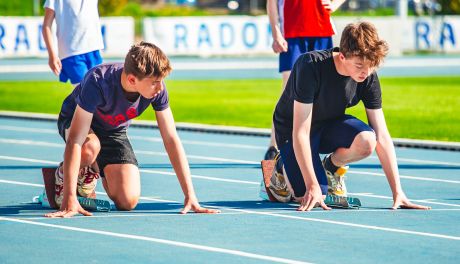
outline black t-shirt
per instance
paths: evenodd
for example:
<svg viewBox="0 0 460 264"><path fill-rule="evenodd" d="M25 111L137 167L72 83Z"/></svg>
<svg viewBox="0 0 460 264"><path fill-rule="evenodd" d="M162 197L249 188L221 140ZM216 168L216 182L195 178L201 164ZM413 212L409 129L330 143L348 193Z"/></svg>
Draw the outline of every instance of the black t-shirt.
<svg viewBox="0 0 460 264"><path fill-rule="evenodd" d="M361 99L367 109L380 109L382 105L381 92L379 80L375 71L361 83L354 81L351 77L340 75L336 70L333 58L333 52L339 52L338 48L309 52L304 54L299 57L294 66L284 91L276 106L273 118L277 142L279 144L292 139L293 121L293 112L294 100L304 104L313 103L312 131L318 128L327 121L336 119L342 117L345 113L346 108L351 107L358 104Z"/></svg>

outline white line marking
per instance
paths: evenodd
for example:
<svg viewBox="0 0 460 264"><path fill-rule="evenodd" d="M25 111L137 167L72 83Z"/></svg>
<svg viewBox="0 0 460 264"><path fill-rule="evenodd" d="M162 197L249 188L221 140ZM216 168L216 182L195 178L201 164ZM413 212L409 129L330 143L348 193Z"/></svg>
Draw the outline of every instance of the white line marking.
<svg viewBox="0 0 460 264"><path fill-rule="evenodd" d="M245 213L250 214L265 215L277 217L294 219L299 220L326 223L360 228L369 229L400 233L431 237L441 238L445 239L456 240L460 240L460 237L438 234L423 232L414 231L399 229L382 227L370 225L364 225L345 222L329 220L295 216L289 215L284 215L276 213L255 211L240 209L236 209L223 206L218 207L214 206L208 206L210 207L214 207L231 211ZM145 197L140 197L140 199L153 201L166 202L181 204L181 203L177 201L167 200ZM12 181L6 181L0 180L1 182L16 184ZM388 198L385 196L380 196L374 195L371 197ZM102 192L96 192L99 194L107 195ZM36 184L31 184L31 186L36 186ZM19 185L27 185L22 183ZM424 200L420 200L420 202Z"/></svg>
<svg viewBox="0 0 460 264"><path fill-rule="evenodd" d="M195 217L201 214L188 213L184 215L177 212L173 212L169 213L133 213L122 214L110 213L103 214L101 213L93 214L90 218L126 218L147 217L152 218L160 216L173 217ZM55 218L44 217L43 214L38 214L37 213L38 217L17 218L17 219L30 220L38 220L51 221L57 219ZM215 216L224 215L245 215L248 213L238 212L221 212ZM68 219L88 218L88 216L79 215L75 215ZM136 212L140 212L140 210L135 210Z"/></svg>
<svg viewBox="0 0 460 264"><path fill-rule="evenodd" d="M253 149L257 149L264 150L267 148L265 147L257 146L253 145L233 144L223 143L209 142L203 141L199 141L185 140L181 139L182 144L187 145L197 145L206 146L219 147L232 148ZM129 136L130 139L140 140L154 142L158 143L162 143L164 141L160 138L151 137L137 136Z"/></svg>
<svg viewBox="0 0 460 264"><path fill-rule="evenodd" d="M435 161L431 160L424 160L416 159L402 158L398 157L397 160L400 161L416 163L425 164L434 164L438 165L455 166L460 166L460 163L452 162ZM378 161L378 157L374 156L372 156L367 158L373 159L377 159Z"/></svg>
<svg viewBox="0 0 460 264"><path fill-rule="evenodd" d="M239 148L256 149L260 149L264 150L267 148L264 146L236 144L230 144L214 142L201 141L181 140L182 144L202 145L209 146L224 147ZM8 126L0 125L0 130L7 130L23 132L39 133L52 134L57 134L57 130L48 129L30 128L26 127ZM413 159L405 158L401 158L397 157L398 161L402 161L409 162L427 164L432 164L452 166L460 166L460 163L428 160ZM163 142L160 138L151 137L135 136L129 136L130 138L149 141L154 142ZM379 159L375 156L371 156L370 159Z"/></svg>
<svg viewBox="0 0 460 264"><path fill-rule="evenodd" d="M400 175L400 178L403 179L417 180L424 181L442 182L449 183L460 184L460 181L452 180L439 179L426 177L421 177L405 175ZM351 174L369 175L374 176L386 177L385 174L381 173L377 173L364 171L359 171L351 170L347 172Z"/></svg>
<svg viewBox="0 0 460 264"><path fill-rule="evenodd" d="M187 154L186 156L189 158L205 160L219 161L222 162L229 162L245 164L249 164L260 165L260 162L233 159L221 158L205 156L193 155ZM167 153L163 152L145 151L134 151L137 153L146 155L163 156L168 156Z"/></svg>
<svg viewBox="0 0 460 264"><path fill-rule="evenodd" d="M58 135L58 133L57 129L50 129L38 128L20 127L14 126L0 125L0 130L16 131L21 132L36 133L49 134L53 134Z"/></svg>
<svg viewBox="0 0 460 264"><path fill-rule="evenodd" d="M112 212L104 214L102 213L93 214L90 218L130 218L143 217L154 218L158 216L173 217L195 217L201 215L191 213L183 215L177 212L165 213L135 213L117 214ZM387 209L362 209L356 210L336 209L327 211L325 210L313 210L307 213L318 214L340 214L349 213L351 214L356 213L379 212L384 212L389 210ZM57 219L53 218L44 217L42 213L38 213L36 217L20 217L16 219L32 220L47 221L52 221ZM282 214L305 214L302 212L300 212L286 208L269 208L275 210L284 210ZM213 215L213 217L217 216L226 215L247 215L250 213L240 212L221 212L221 213ZM429 211L438 211L442 212L449 211L460 211L460 209L432 209ZM89 218L87 216L77 215L69 219ZM142 210L134 210L137 212L144 211Z"/></svg>
<svg viewBox="0 0 460 264"><path fill-rule="evenodd" d="M232 211L241 212L250 214L265 215L284 218L294 219L298 220L318 222L331 224L338 225L348 226L367 229L385 231L391 232L408 234L422 236L432 237L453 240L460 240L460 237L455 236L451 236L439 234L423 232L413 231L401 229L389 228L370 225L364 225L345 222L329 220L312 218L278 214L279 213L263 212L240 209L235 209L223 206L218 208L227 210Z"/></svg>
<svg viewBox="0 0 460 264"><path fill-rule="evenodd" d="M6 139L2 139L4 138L0 139L0 143L11 144L29 145L38 146L55 147L60 148L64 148L66 144L58 143L46 142L42 141L28 140L22 140Z"/></svg>
<svg viewBox="0 0 460 264"><path fill-rule="evenodd" d="M411 199L411 201L416 202L429 204L442 205L450 206L455 207L460 207L460 204L455 204L436 202L430 201L430 199L426 199L416 200ZM351 195L369 197L382 199L393 200L393 198L388 196L368 194L350 193L349 194Z"/></svg>
<svg viewBox="0 0 460 264"><path fill-rule="evenodd" d="M232 144L215 142L188 140L181 139L182 144L187 145L198 145L214 147L237 148L246 149L250 149L265 150L267 147L253 145L239 144ZM48 129L32 128L22 127L8 126L0 125L0 130L4 130L22 132L37 133L50 134L59 135L57 130ZM129 135L130 139L140 140L158 143L162 143L163 142L161 138L152 136L153 137L137 136L133 136Z"/></svg>
<svg viewBox="0 0 460 264"><path fill-rule="evenodd" d="M36 163L57 165L60 163L58 162L45 160L33 159L19 157L5 156L1 156L0 154L0 159L12 160L19 161L23 161L27 162Z"/></svg>
<svg viewBox="0 0 460 264"><path fill-rule="evenodd" d="M460 240L460 237L431 233L414 231L399 229L382 227L370 225L364 225L345 222L329 220L312 218L287 215L278 214L276 213L260 212L247 210L237 209L231 209L227 208L227 210L250 213L250 214L265 215L284 218L316 222L326 223L330 224L347 226L367 229L384 231L407 234L422 236L439 238L453 240Z"/></svg>
<svg viewBox="0 0 460 264"><path fill-rule="evenodd" d="M207 180L218 181L226 182L239 183L255 185L259 185L260 183L250 181L238 180L231 179L219 178L214 177L197 175L193 174L192 177L193 178L205 179ZM149 173L154 174L159 174L176 176L176 174L172 172L158 171L152 170L140 169L141 172Z"/></svg>
<svg viewBox="0 0 460 264"><path fill-rule="evenodd" d="M240 183L246 184L257 185L261 183L256 182L236 180L230 179L210 177L208 176L192 175L192 177L203 179L218 181ZM25 158L5 156L0 156L0 159L4 159L30 162L39 163L51 164L56 165L60 163L58 162ZM400 175L400 178L414 180L441 182L460 184L460 181L449 180L430 178L424 178L412 176ZM190 158L209 159L216 161L229 161L237 163L241 163L241 160L237 160L217 158L208 157L202 156L188 155L186 156ZM361 175L385 177L384 173L361 172L355 171L349 171L349 173L354 174L359 174ZM147 151L137 151L135 152L148 155L167 156L167 153ZM151 170L144 170L140 170L140 171L164 174L167 175L171 175L166 172L155 171ZM247 161L242 161L246 164L259 164L259 163Z"/></svg>
<svg viewBox="0 0 460 264"><path fill-rule="evenodd" d="M387 196L377 195L365 193L349 193L350 195L377 198L381 199L392 200L392 197ZM0 183L4 183L20 185L31 186L40 187L44 187L43 185L23 182L6 180L1 180L0 178ZM443 205L448 206L456 207L460 207L460 205L459 204L455 204L436 202L435 202L423 199L425 200L413 200L411 201L429 204ZM171 202L176 203L177 201L168 200L164 200L150 197L140 197L141 199L154 201L167 202ZM169 173L157 172L152 171L149 173L155 173L167 175L174 175L173 173ZM97 194L104 195L108 195L104 192L96 192ZM258 184L260 183L253 182L253 184ZM217 178L216 178L215 180L221 180ZM246 182L242 182L240 183L244 183Z"/></svg>
<svg viewBox="0 0 460 264"><path fill-rule="evenodd" d="M24 182L14 181L0 179L0 183L4 183L18 185L29 186L36 187L40 187L44 188L44 185L42 184L37 184Z"/></svg>
<svg viewBox="0 0 460 264"><path fill-rule="evenodd" d="M296 260L261 255L247 252L222 248L201 245L170 240L144 236L126 234L83 228L74 227L44 223L13 218L0 217L0 220L19 223L34 225L67 230L101 235L128 239L146 241L156 243L169 245L173 246L180 247L195 249L205 251L214 252L250 258L281 263L309 263Z"/></svg>

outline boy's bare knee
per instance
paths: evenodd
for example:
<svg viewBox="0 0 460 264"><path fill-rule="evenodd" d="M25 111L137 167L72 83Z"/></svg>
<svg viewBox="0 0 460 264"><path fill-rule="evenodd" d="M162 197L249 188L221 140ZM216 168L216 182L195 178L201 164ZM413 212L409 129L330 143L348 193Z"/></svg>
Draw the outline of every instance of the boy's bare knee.
<svg viewBox="0 0 460 264"><path fill-rule="evenodd" d="M370 156L373 152L375 150L376 144L376 138L374 133L372 132L363 132L358 135L359 139L359 145L360 147L358 149L360 156L365 157Z"/></svg>
<svg viewBox="0 0 460 264"><path fill-rule="evenodd" d="M101 148L99 140L91 140L84 143L82 150L82 163L87 163L87 165L91 164L96 160L97 156L99 153Z"/></svg>
<svg viewBox="0 0 460 264"><path fill-rule="evenodd" d="M118 210L125 211L129 211L134 209L138 203L139 197L124 197L126 198L119 199L115 201L114 201L116 206Z"/></svg>

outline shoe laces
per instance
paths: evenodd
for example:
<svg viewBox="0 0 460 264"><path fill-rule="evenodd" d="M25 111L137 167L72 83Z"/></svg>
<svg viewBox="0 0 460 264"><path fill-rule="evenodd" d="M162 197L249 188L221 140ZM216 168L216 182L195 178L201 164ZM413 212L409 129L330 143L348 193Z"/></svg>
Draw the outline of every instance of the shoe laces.
<svg viewBox="0 0 460 264"><path fill-rule="evenodd" d="M98 179L100 177L99 173L95 172L92 168L88 166L89 167L82 168L81 174L84 178L83 184L89 184L93 182L94 179Z"/></svg>
<svg viewBox="0 0 460 264"><path fill-rule="evenodd" d="M56 184L55 187L55 194L56 196L60 196L63 190L63 187L65 186L58 184Z"/></svg>
<svg viewBox="0 0 460 264"><path fill-rule="evenodd" d="M342 187L345 186L345 180L346 176L339 176L338 179L339 180L335 182L337 183L336 185L336 189L341 190L345 189Z"/></svg>

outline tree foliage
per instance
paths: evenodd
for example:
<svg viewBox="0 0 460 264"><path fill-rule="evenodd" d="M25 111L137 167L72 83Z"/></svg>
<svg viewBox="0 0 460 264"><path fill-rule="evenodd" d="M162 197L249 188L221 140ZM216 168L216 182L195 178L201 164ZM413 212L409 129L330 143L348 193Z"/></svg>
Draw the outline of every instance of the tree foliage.
<svg viewBox="0 0 460 264"><path fill-rule="evenodd" d="M129 0L99 0L99 12L100 16L105 16L116 15L122 10L123 10L126 5L128 1Z"/></svg>
<svg viewBox="0 0 460 264"><path fill-rule="evenodd" d="M459 15L460 13L460 0L438 0L438 3L441 4L442 11L442 14L454 14Z"/></svg>

